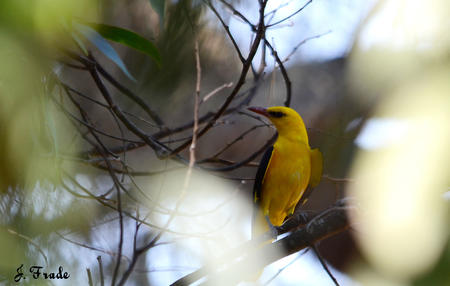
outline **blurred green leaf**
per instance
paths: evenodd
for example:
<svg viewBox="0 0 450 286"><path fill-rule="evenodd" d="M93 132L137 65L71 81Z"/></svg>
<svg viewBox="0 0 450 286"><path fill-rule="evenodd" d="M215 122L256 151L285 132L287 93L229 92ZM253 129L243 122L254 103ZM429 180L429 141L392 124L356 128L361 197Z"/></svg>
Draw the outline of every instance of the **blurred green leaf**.
<svg viewBox="0 0 450 286"><path fill-rule="evenodd" d="M113 26L103 24L87 23L83 23L89 26L96 30L100 35L109 40L117 42L123 44L140 51L148 55L159 65L161 61L161 57L155 45L143 37L131 31L121 28Z"/></svg>
<svg viewBox="0 0 450 286"><path fill-rule="evenodd" d="M101 52L115 63L125 74L129 78L134 81L137 80L131 75L120 57L114 49L99 32L89 26L82 24L74 22L73 27L87 39L98 48Z"/></svg>
<svg viewBox="0 0 450 286"><path fill-rule="evenodd" d="M150 3L154 11L159 15L160 21L160 28L162 31L164 20L165 1L166 0L149 0Z"/></svg>

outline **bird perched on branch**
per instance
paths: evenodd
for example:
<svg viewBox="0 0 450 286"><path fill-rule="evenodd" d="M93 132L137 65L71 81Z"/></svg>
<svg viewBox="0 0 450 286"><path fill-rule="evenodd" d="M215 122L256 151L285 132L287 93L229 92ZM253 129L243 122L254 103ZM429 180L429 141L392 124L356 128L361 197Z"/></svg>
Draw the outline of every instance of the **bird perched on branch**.
<svg viewBox="0 0 450 286"><path fill-rule="evenodd" d="M262 158L256 175L253 192L255 205L252 223L252 237L265 233L269 228L270 224L274 226L282 225L287 216L291 215L299 202L304 203L307 197L305 192L309 186L308 191L319 184L322 175L323 161L321 152L317 149L310 149L306 128L300 115L294 110L287 107L276 106L267 108L255 107L248 108L249 110L267 117L273 123L277 130L278 136L274 145L268 148Z"/></svg>

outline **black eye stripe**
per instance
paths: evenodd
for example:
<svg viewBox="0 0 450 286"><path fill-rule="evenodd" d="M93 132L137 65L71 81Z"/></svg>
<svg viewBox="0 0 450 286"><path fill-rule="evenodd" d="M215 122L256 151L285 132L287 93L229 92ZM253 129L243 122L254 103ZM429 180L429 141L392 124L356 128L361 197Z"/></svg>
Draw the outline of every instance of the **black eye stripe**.
<svg viewBox="0 0 450 286"><path fill-rule="evenodd" d="M286 115L285 113L277 111L270 111L268 112L270 116L277 118L280 118Z"/></svg>

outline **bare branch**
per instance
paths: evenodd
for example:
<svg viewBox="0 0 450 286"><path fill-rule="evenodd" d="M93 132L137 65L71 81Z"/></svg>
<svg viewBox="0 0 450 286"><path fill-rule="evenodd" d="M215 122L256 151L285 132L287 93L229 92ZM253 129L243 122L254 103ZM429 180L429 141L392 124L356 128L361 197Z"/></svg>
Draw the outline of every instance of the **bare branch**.
<svg viewBox="0 0 450 286"><path fill-rule="evenodd" d="M230 9L233 14L234 15L241 19L241 20L249 25L252 31L256 31L257 30L257 26L253 24L240 12L235 9L232 5L227 2L223 0L218 0L222 3L229 9Z"/></svg>
<svg viewBox="0 0 450 286"><path fill-rule="evenodd" d="M284 104L286 106L290 106L290 103L292 95L292 85L286 69L283 63L279 57L277 52L272 46L266 39L264 39L265 45L271 50L272 54L280 68L285 84L286 88L286 98Z"/></svg>
<svg viewBox="0 0 450 286"><path fill-rule="evenodd" d="M191 146L189 151L190 155L189 163L188 168L188 179L196 160L195 153L196 145L197 141L198 123L199 111L200 99L201 77L201 68L198 42L196 39L195 44L195 51L196 69L197 73L196 88L194 98L194 124L192 134Z"/></svg>
<svg viewBox="0 0 450 286"><path fill-rule="evenodd" d="M293 13L286 17L274 23L268 25L265 27L269 28L284 22L297 14L307 7L308 5L312 3L312 0L310 0L299 9Z"/></svg>
<svg viewBox="0 0 450 286"><path fill-rule="evenodd" d="M277 8L276 8L266 14L265 17L266 17L270 16L269 20L266 22L270 23L274 16L279 10L288 5L289 5L289 2L288 2L280 4Z"/></svg>
<svg viewBox="0 0 450 286"><path fill-rule="evenodd" d="M81 247L88 249L106 254L113 257L117 255L117 253L110 251L102 249L82 243L76 241L68 238L60 233L61 232L55 232L60 238L68 242ZM130 259L125 256L122 257L125 257L126 259Z"/></svg>
<svg viewBox="0 0 450 286"><path fill-rule="evenodd" d="M104 280L103 265L101 256L98 256L97 259L99 268L100 278L100 285L103 286L104 286Z"/></svg>
<svg viewBox="0 0 450 286"><path fill-rule="evenodd" d="M48 267L48 259L46 255L40 246L29 237L20 233L17 232L9 228L7 228L7 230L9 233L18 237L25 240L35 247L42 256L43 257L46 264Z"/></svg>
<svg viewBox="0 0 450 286"><path fill-rule="evenodd" d="M257 129L262 127L266 127L268 125L264 124L260 124L262 125L255 125L250 128L246 130L237 137L232 141L226 144L227 145L213 155L212 158L216 158L219 156L235 144L240 141L244 139L246 135L247 135Z"/></svg>
<svg viewBox="0 0 450 286"><path fill-rule="evenodd" d="M319 252L316 246L316 244L313 244L311 247L315 253L319 260L322 266L327 273L328 275L332 280L336 286L340 286L336 279L331 272L328 267L325 261Z"/></svg>
<svg viewBox="0 0 450 286"><path fill-rule="evenodd" d="M93 286L94 285L93 282L91 273L90 268L86 268L88 279L88 284L89 286Z"/></svg>
<svg viewBox="0 0 450 286"><path fill-rule="evenodd" d="M233 84L232 82L221 85L209 93L201 99L200 104L201 104L205 102L211 98L213 96L218 93L222 90L226 88L230 88Z"/></svg>
<svg viewBox="0 0 450 286"><path fill-rule="evenodd" d="M91 56L88 58L76 54L70 51L66 50L62 50L67 56L80 62L89 70L92 66L95 66L100 74L114 86L125 95L135 102L154 120L156 124L162 128L164 127L164 123L157 113L151 109L149 105L140 97L135 94L130 90L120 83L101 66L96 63L95 59Z"/></svg>
<svg viewBox="0 0 450 286"><path fill-rule="evenodd" d="M168 228L175 217L182 202L183 201L191 179L192 170L195 164L195 152L197 136L198 126L198 117L200 96L201 74L201 68L200 63L198 42L196 39L195 44L195 54L197 75L195 95L194 96L194 123L192 139L190 149L190 157L187 171L185 177L184 183L180 195L177 200L175 206L174 211L170 213L169 217L164 226L159 232L150 242L143 246L139 248L137 248L135 243L134 245L133 258L127 269L124 273L118 285L124 285L126 281L131 274L139 257L144 253L151 248L157 243Z"/></svg>
<svg viewBox="0 0 450 286"><path fill-rule="evenodd" d="M258 26L255 39L250 50L249 54L242 67L241 73L237 82L237 83L232 91L220 108L215 114L212 119L208 122L206 126L198 132L197 136L200 137L206 133L214 124L218 118L222 116L237 94L243 85L244 85L247 74L251 66L254 56L255 56L261 41L265 35L264 14L265 6L266 2L262 2L259 13L260 14ZM184 143L171 152L170 156L177 154L191 144L191 140L189 140Z"/></svg>
<svg viewBox="0 0 450 286"><path fill-rule="evenodd" d="M158 157L163 158L167 157L167 155L171 153L169 148L163 144L159 142L151 136L146 134L138 127L125 116L121 109L113 100L110 94L97 72L97 67L100 66L96 64L92 64L88 66L91 75L104 98L108 103L110 107L114 113L129 130L139 137L150 147L154 150ZM174 156L179 160L183 161L181 157ZM93 61L95 59L91 58Z"/></svg>
<svg viewBox="0 0 450 286"><path fill-rule="evenodd" d="M308 218L313 217L306 225L294 227L291 234L273 243L262 243L268 239L263 235L232 250L227 254L218 260L215 268L204 267L174 282L172 286L188 285L205 277L207 277L206 283L213 281L226 281L231 284L236 284L257 272L267 265L293 253L310 246L317 242L349 228L349 222L346 213L350 207L341 206L343 202L340 202L321 213L312 215Z"/></svg>
<svg viewBox="0 0 450 286"><path fill-rule="evenodd" d="M347 183L347 182L351 183L355 182L355 180L350 178L338 178L332 177L328 175L323 175L322 177L325 179L330 181L334 183Z"/></svg>
<svg viewBox="0 0 450 286"><path fill-rule="evenodd" d="M307 42L311 40L319 38L328 34L332 32L330 29L329 31L328 31L324 33L313 36L306 38L297 44L288 56L286 56L284 60L282 60L283 63L287 62L290 58L298 49L301 46Z"/></svg>
<svg viewBox="0 0 450 286"><path fill-rule="evenodd" d="M248 105L255 95L258 88L261 84L261 77L259 77L252 86L248 89L236 95L236 99L245 95L245 94L249 94L245 98L233 107L226 109L223 115L227 115L232 114L240 110L243 106ZM185 131L193 127L194 122L191 121L174 128L162 130L151 135L156 140ZM125 146L114 147L109 149L114 153L118 154L147 146L145 142L140 143L133 143L125 144ZM211 120L216 113L214 112L208 112L199 118L199 124L202 124ZM93 149L82 154L81 157L90 157L100 155ZM192 137L187 138L189 141Z"/></svg>
<svg viewBox="0 0 450 286"><path fill-rule="evenodd" d="M214 7L211 2L207 0L206 2L207 4L217 17L221 23L228 35L237 53L239 58L242 63L245 63L245 59L242 54L238 45L234 38L229 29L229 27L224 21L218 12Z"/></svg>
<svg viewBox="0 0 450 286"><path fill-rule="evenodd" d="M274 143L277 136L277 134L273 135L271 139L270 139L261 147L245 159L243 160L228 166L222 167L215 167L217 168L211 167L203 167L202 169L209 171L216 172L226 172L234 170L245 165L253 160L259 155L263 153L268 147Z"/></svg>
<svg viewBox="0 0 450 286"><path fill-rule="evenodd" d="M263 285L264 286L270 285L271 282L283 272L281 271L283 271L294 263L304 254L309 250L307 249L306 249L301 253L294 259L286 265L277 271L270 279L266 281Z"/></svg>

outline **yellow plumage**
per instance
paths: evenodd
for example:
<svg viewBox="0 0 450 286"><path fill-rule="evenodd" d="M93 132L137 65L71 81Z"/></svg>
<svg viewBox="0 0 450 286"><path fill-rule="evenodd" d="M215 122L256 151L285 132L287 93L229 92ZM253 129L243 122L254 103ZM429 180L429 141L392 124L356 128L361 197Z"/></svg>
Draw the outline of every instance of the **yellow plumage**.
<svg viewBox="0 0 450 286"><path fill-rule="evenodd" d="M275 126L278 133L278 137L273 147L269 149L262 160L256 177L254 190L256 209L256 214L254 218L260 223L265 223L261 218L267 216L273 226L280 226L289 215L293 213L296 206L304 194L308 186L314 187L319 183L322 173L322 154L316 149L311 149L309 145L307 132L303 121L299 114L293 109L286 107L277 106L265 109L252 107L250 110L266 116ZM260 234L267 229L267 223L264 228L254 226L252 232L253 236Z"/></svg>

